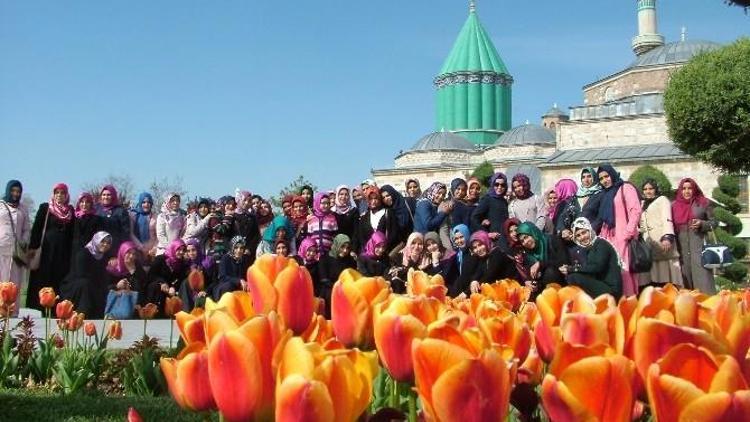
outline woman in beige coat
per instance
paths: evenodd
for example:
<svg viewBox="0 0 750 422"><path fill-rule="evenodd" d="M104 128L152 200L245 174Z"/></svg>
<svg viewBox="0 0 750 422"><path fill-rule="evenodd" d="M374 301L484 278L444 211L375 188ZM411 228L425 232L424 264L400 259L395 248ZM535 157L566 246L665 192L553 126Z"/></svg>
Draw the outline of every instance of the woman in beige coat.
<svg viewBox="0 0 750 422"><path fill-rule="evenodd" d="M653 265L650 272L638 274L639 286L654 285L662 285L670 282L681 287L683 283L672 218L671 205L670 200L661 194L658 184L654 179L647 179L641 187L643 197L642 206L642 213L640 223L640 231L651 247L653 260Z"/></svg>

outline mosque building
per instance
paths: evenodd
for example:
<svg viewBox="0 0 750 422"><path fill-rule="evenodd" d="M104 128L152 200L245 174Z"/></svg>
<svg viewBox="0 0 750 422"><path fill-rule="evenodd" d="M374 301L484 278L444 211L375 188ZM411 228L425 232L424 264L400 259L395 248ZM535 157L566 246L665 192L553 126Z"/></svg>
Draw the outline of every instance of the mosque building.
<svg viewBox="0 0 750 422"><path fill-rule="evenodd" d="M403 191L406 178L416 177L425 185L437 180L447 183L455 177L468 177L479 164L488 160L497 171L505 172L509 177L519 172L529 175L536 193L550 187L561 178L577 178L583 167L610 162L625 179L640 166L650 164L662 170L675 186L685 176L693 177L708 196L717 184L718 171L682 152L669 139L663 102L665 89L670 75L699 52L719 48L719 43L686 39L684 31L679 41L667 43L657 29L656 0L636 0L638 33L631 42L636 57L629 66L583 87L583 104L570 107L566 113L555 105L543 115L539 124L528 122L511 128L513 78L481 23L473 1L469 9L469 15L439 73L433 80L436 91L436 130L424 136L410 148L396 155L393 168L372 170L374 178L379 185L390 184Z"/></svg>

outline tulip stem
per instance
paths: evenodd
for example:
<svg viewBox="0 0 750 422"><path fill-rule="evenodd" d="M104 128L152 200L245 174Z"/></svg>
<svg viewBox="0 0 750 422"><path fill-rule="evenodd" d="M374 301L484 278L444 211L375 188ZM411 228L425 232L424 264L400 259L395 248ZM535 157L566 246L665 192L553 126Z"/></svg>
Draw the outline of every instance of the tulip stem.
<svg viewBox="0 0 750 422"><path fill-rule="evenodd" d="M50 308L46 307L48 308L45 308L45 340L49 342L49 326L50 312Z"/></svg>
<svg viewBox="0 0 750 422"><path fill-rule="evenodd" d="M416 391L410 390L408 398L408 411L409 409L408 420L411 422L416 422L417 418Z"/></svg>
<svg viewBox="0 0 750 422"><path fill-rule="evenodd" d="M146 335L147 323L147 319L144 319L143 321L144 323L143 332L143 336L145 339Z"/></svg>
<svg viewBox="0 0 750 422"><path fill-rule="evenodd" d="M169 349L170 354L171 352L172 347L173 331L174 321L174 317L170 318L170 332Z"/></svg>
<svg viewBox="0 0 750 422"><path fill-rule="evenodd" d="M398 388L399 384L397 380L393 379L392 380L391 394L390 401L390 406L393 408L399 408L399 395Z"/></svg>

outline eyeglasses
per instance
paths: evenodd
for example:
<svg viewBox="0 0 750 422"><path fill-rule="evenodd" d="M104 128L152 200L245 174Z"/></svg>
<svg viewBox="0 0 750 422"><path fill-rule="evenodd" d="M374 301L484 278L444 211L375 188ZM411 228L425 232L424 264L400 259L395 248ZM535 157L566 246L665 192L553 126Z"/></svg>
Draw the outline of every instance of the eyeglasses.
<svg viewBox="0 0 750 422"><path fill-rule="evenodd" d="M503 183L495 183L494 186L497 187L505 187L505 184Z"/></svg>

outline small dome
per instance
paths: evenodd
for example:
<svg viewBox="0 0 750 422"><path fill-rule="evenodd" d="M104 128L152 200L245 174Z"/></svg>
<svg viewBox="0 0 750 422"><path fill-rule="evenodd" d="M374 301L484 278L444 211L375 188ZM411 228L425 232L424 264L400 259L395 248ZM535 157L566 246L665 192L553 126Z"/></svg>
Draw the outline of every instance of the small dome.
<svg viewBox="0 0 750 422"><path fill-rule="evenodd" d="M660 65L674 64L686 62L699 53L705 51L710 51L722 47L718 43L700 40L687 40L677 42L669 43L651 50L638 57L630 66L630 68Z"/></svg>
<svg viewBox="0 0 750 422"><path fill-rule="evenodd" d="M475 148L474 144L467 139L454 133L446 131L439 132L433 132L423 137L418 141L414 145L411 149L413 151L438 150L454 149L465 150L471 150Z"/></svg>
<svg viewBox="0 0 750 422"><path fill-rule="evenodd" d="M559 108L557 104L555 103L552 108L551 108L541 117L551 117L566 116L569 114L567 114Z"/></svg>
<svg viewBox="0 0 750 422"><path fill-rule="evenodd" d="M556 142L554 133L543 127L538 125L526 123L510 130L503 134L495 143L495 145L513 146L528 145L555 145Z"/></svg>

